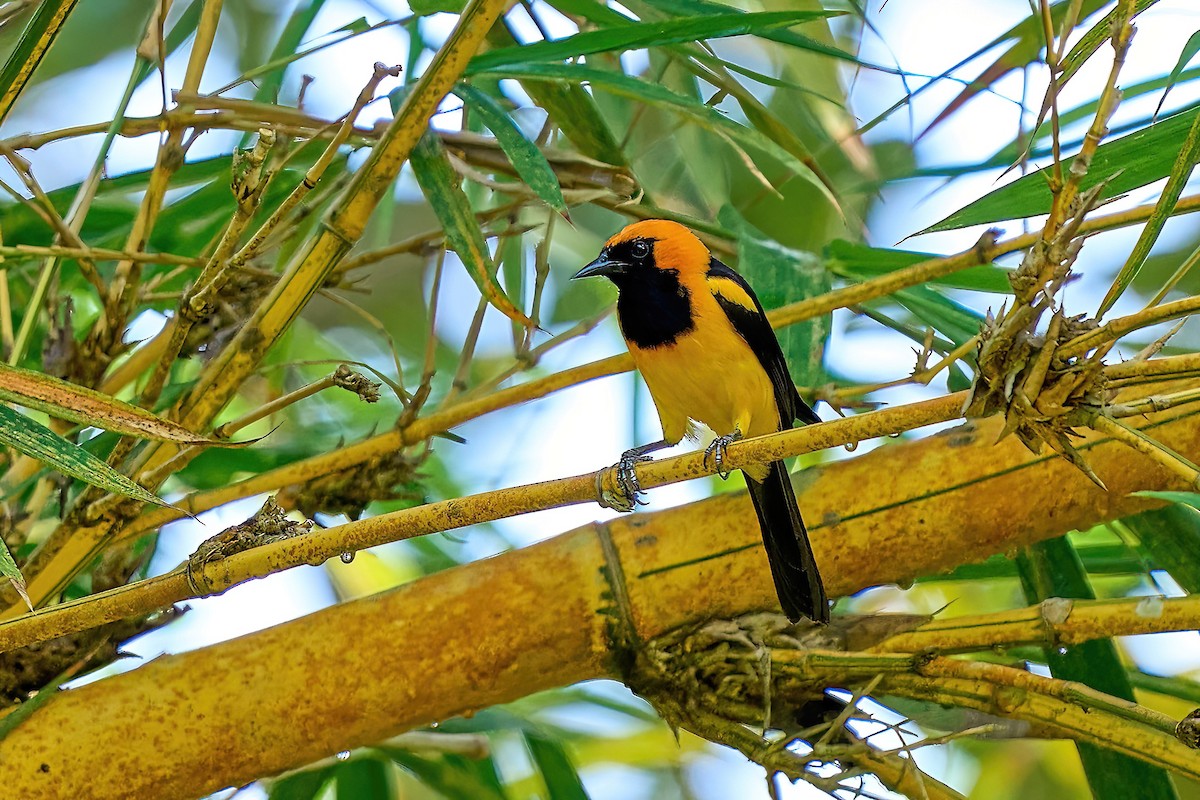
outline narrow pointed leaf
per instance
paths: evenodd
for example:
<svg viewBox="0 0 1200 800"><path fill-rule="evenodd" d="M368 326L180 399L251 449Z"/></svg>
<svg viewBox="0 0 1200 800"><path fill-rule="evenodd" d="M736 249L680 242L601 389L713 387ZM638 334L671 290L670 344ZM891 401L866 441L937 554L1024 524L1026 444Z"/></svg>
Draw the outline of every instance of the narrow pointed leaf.
<svg viewBox="0 0 1200 800"><path fill-rule="evenodd" d="M530 755L544 782L548 795L556 800L590 800L576 769L561 743L553 738L534 730L525 730L524 737Z"/></svg>
<svg viewBox="0 0 1200 800"><path fill-rule="evenodd" d="M979 333L984 321L984 317L977 312L950 299L928 286L918 285L900 290L893 295L894 299L906 308L925 324L946 336L958 347Z"/></svg>
<svg viewBox="0 0 1200 800"><path fill-rule="evenodd" d="M457 253L481 292L494 307L513 321L526 326L532 325L532 321L512 303L495 280L496 270L468 198L459 184L459 177L454 171L439 139L427 131L410 154L410 162L417 180L445 231L447 243Z"/></svg>
<svg viewBox="0 0 1200 800"><path fill-rule="evenodd" d="M146 410L96 391L31 370L0 364L0 400L42 411L54 417L139 438L190 444L228 444L198 435L175 423L164 419Z"/></svg>
<svg viewBox="0 0 1200 800"><path fill-rule="evenodd" d="M1161 110L1167 96L1179 80L1184 69L1187 65L1200 51L1200 29L1187 40L1176 64L1168 76L1164 90L1156 109L1156 114Z"/></svg>
<svg viewBox="0 0 1200 800"><path fill-rule="evenodd" d="M828 292L832 287L832 277L816 254L791 249L773 240L740 218L733 208L726 206L717 217L721 223L735 232L738 243L738 269L753 287L765 309L772 309ZM781 329L776 332L794 381L805 386L813 386L827 381L823 369L823 355L832 327L832 314L827 314Z"/></svg>
<svg viewBox="0 0 1200 800"><path fill-rule="evenodd" d="M604 52L621 51L749 34L840 15L844 12L823 10L819 11L797 11L736 13L634 23L580 33L560 39L493 50L476 56L467 67L466 74L470 75L502 67L543 62L552 62Z"/></svg>
<svg viewBox="0 0 1200 800"><path fill-rule="evenodd" d="M527 80L563 81L573 83L586 83L616 95L657 106L669 108L685 114L701 127L727 138L738 146L770 156L813 185L837 208L839 203L816 173L794 155L757 130L737 123L710 106L662 86L612 71L575 64L525 64L520 66L491 69L486 74L496 78L511 78Z"/></svg>
<svg viewBox="0 0 1200 800"><path fill-rule="evenodd" d="M1111 40L1113 26L1119 15L1124 16L1127 10L1124 3L1120 3L1083 34L1059 64L1059 71L1056 83L1047 87L1035 126L1035 130L1041 126L1052 108L1055 96L1061 96L1065 86L1071 79L1104 43ZM1159 0L1135 0L1129 19L1134 18Z"/></svg>
<svg viewBox="0 0 1200 800"><path fill-rule="evenodd" d="M773 27L756 30L755 35L787 46L820 54L860 66L873 69L881 69L886 72L893 72L893 70L862 61L852 53L793 30L782 27ZM749 13L735 7L706 0L645 0L646 4L662 12L678 17L693 16L698 14L717 15L732 13L744 14Z"/></svg>
<svg viewBox="0 0 1200 800"><path fill-rule="evenodd" d="M10 446L22 453L43 462L53 469L109 491L142 501L169 507L167 503L120 473L86 450L64 439L35 421L4 405L0 405L0 443Z"/></svg>
<svg viewBox="0 0 1200 800"><path fill-rule="evenodd" d="M1200 511L1200 493L1177 491L1142 491L1132 493L1137 496L1150 498L1172 503L1186 505L1191 507Z"/></svg>
<svg viewBox="0 0 1200 800"><path fill-rule="evenodd" d="M522 81L521 86L536 106L544 110L578 151L584 155L612 165L628 166L628 160L622 151L622 147L592 95L582 85L536 81ZM499 48L514 47L519 43L505 26L496 26L489 34L489 42Z"/></svg>
<svg viewBox="0 0 1200 800"><path fill-rule="evenodd" d="M1064 57L1061 66L1062 72L1059 77L1059 89L1078 72L1087 61L1107 42L1111 40L1113 24L1120 9L1119 7L1109 12L1087 31L1072 47ZM1135 0L1130 18L1135 18L1155 4L1159 0Z"/></svg>
<svg viewBox="0 0 1200 800"><path fill-rule="evenodd" d="M5 543L0 540L0 576L8 579L21 597L31 612L33 609L32 603L27 591L24 577ZM0 739L4 735L0 731Z"/></svg>
<svg viewBox="0 0 1200 800"><path fill-rule="evenodd" d="M884 248L876 248L843 240L834 240L825 248L826 268L836 275L863 280L887 274L939 257L935 254ZM949 275L933 279L927 283L943 286L984 292L1008 294L1012 291L1008 278L1010 270L992 265L981 265L955 272Z"/></svg>
<svg viewBox="0 0 1200 800"><path fill-rule="evenodd" d="M1165 770L1129 756L1102 748L1092 742L1078 742L1077 746L1092 793L1099 800L1115 800L1136 797L1146 800L1176 800L1177 796L1170 778ZM1065 536L1024 548L1018 556L1017 563L1027 600L1032 604L1051 597L1094 599L1095 595L1073 546ZM1053 676L1064 680L1079 681L1094 689L1131 701L1135 696L1112 640L1094 640L1075 645L1066 651L1050 650L1044 655Z"/></svg>
<svg viewBox="0 0 1200 800"><path fill-rule="evenodd" d="M1108 180L1100 199L1108 199L1169 176L1197 115L1197 111L1192 109L1163 119L1148 127L1101 145L1097 150L1087 173L1081 184L1081 190L1085 190L1103 181ZM980 198L922 231L926 233L956 229L973 225L1023 218L1049 213L1052 201L1046 170L1042 169L1024 176Z"/></svg>
<svg viewBox="0 0 1200 800"><path fill-rule="evenodd" d="M996 82L1014 70L1020 69L1036 60L1044 48L1043 25L1040 12L1035 11L1022 21L954 65L913 93L919 93L929 86L942 85L945 79L994 48L1011 41L1011 46L981 72L942 110L922 133L921 138ZM1083 0L1080 4L1080 19L1084 18L1105 5L1109 0ZM1062 0L1051 5L1051 17L1057 25L1061 21L1073 0ZM889 109L889 114L896 109Z"/></svg>
<svg viewBox="0 0 1200 800"><path fill-rule="evenodd" d="M1135 278L1147 259L1167 220L1173 213L1176 205L1200 157L1200 115L1196 115L1183 146L1179 151L1167 182L1152 214L1144 226L1135 245L1099 307L1097 316L1104 314L1116 301Z"/></svg>
<svg viewBox="0 0 1200 800"><path fill-rule="evenodd" d="M1136 535L1142 549L1149 553L1154 564L1167 571L1176 582L1191 595L1200 591L1200 512L1196 509L1200 501L1200 495L1183 492L1146 492L1138 494L1166 499L1173 495L1184 495L1182 502L1126 518L1120 522Z"/></svg>
<svg viewBox="0 0 1200 800"><path fill-rule="evenodd" d="M520 177L545 203L561 214L567 214L567 208L558 179L546 158L538 146L527 138L518 126L495 98L474 86L460 83L453 92L476 112L483 123L493 134Z"/></svg>
<svg viewBox="0 0 1200 800"><path fill-rule="evenodd" d="M79 0L46 0L40 3L0 72L0 121L4 120L19 96L28 84L34 72L77 4Z"/></svg>
<svg viewBox="0 0 1200 800"><path fill-rule="evenodd" d="M302 55L298 50L314 19L324 6L327 0L311 0L296 6L280 34L267 62L275 66L258 80L254 98L256 102L274 102L278 96L282 83L285 68L294 59Z"/></svg>

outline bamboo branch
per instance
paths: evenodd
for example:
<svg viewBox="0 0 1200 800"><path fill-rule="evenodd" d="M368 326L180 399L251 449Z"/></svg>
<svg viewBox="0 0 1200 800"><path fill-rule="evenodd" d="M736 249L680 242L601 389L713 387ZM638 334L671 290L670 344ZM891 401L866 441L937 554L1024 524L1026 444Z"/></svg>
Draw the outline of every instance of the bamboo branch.
<svg viewBox="0 0 1200 800"><path fill-rule="evenodd" d="M1049 649L1072 646L1087 641L1121 635L1192 630L1200 628L1200 597L1166 598L1151 596L1093 601L1052 598L1034 606L1002 612L932 620L919 628L885 639L876 649L893 652L929 652L949 654L986 650L993 647L1012 647L1036 645Z"/></svg>
<svg viewBox="0 0 1200 800"><path fill-rule="evenodd" d="M335 204L318 234L300 251L260 306L225 348L205 367L190 395L178 406L177 417L188 429L203 430L227 403L362 234L373 209L388 190L412 148L427 128L428 120L507 5L509 0L470 0L451 35L409 93L402 107L348 187L343 200ZM108 512L100 519L91 518L85 508L82 522L71 518L50 535L24 568L35 603L43 603L57 592L106 545L119 520ZM158 447L143 468L151 472L174 457L175 447ZM185 90L194 92L196 86L185 81ZM152 196L153 180L146 197Z"/></svg>
<svg viewBox="0 0 1200 800"><path fill-rule="evenodd" d="M615 632L629 626L642 641L695 620L730 617L776 604L756 522L746 496L725 494L697 504L591 525L518 551L428 577L388 592L202 650L157 659L132 672L63 693L0 743L9 792L16 796L61 795L191 797L287 769L436 720L586 678L619 676L611 648ZM1101 493L1062 458L1032 455L1012 438L993 446L1001 421L993 419L915 442L889 444L852 460L809 468L798 477L798 494L830 592L837 595L940 571L1018 546L1153 507L1130 491L1168 486L1162 472L1126 447L1092 438L1080 445L1113 492ZM1195 414L1168 412L1149 420L1156 437L1188 456L1200 455L1200 430ZM132 772L102 750L75 747L77 740L148 742ZM881 690L934 696L930 678L913 678L910 690L895 673L884 679ZM1063 701L1049 698L1031 710L1038 715L1062 708ZM972 699L968 691L962 697L994 712L994 693Z"/></svg>

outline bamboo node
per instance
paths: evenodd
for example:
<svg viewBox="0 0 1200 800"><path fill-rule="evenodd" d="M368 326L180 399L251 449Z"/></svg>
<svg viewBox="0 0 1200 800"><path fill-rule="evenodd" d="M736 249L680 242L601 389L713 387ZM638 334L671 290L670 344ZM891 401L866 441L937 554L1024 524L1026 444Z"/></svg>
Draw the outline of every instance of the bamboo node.
<svg viewBox="0 0 1200 800"><path fill-rule="evenodd" d="M1052 597L1044 600L1040 605L1040 609L1043 619L1051 629L1060 626L1066 622L1074 608L1074 602L1071 598Z"/></svg>
<svg viewBox="0 0 1200 800"><path fill-rule="evenodd" d="M301 522L287 519L285 510L270 496L257 513L245 522L226 529L201 543L189 558L186 567L186 575L189 587L196 597L207 596L225 588L214 583L206 573L209 565L258 546L283 540L308 533L313 528L313 522L309 520Z"/></svg>
<svg viewBox="0 0 1200 800"><path fill-rule="evenodd" d="M1177 725L1175 729L1175 736L1188 747L1194 749L1200 749L1200 709L1195 709L1182 719Z"/></svg>
<svg viewBox="0 0 1200 800"><path fill-rule="evenodd" d="M333 381L334 385L358 395L361 400L368 403L376 403L380 398L379 388L383 386L381 382L372 381L360 373L353 370L346 364L340 364L333 373Z"/></svg>

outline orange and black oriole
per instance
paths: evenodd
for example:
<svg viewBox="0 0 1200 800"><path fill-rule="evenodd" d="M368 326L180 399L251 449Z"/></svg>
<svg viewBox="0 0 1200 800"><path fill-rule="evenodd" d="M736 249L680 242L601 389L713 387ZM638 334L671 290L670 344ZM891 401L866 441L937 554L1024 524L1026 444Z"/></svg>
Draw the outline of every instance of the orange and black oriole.
<svg viewBox="0 0 1200 800"><path fill-rule="evenodd" d="M678 443L688 432L691 419L706 425L718 435L709 449L720 472L725 448L733 441L791 428L796 420L807 425L821 420L797 393L777 339L754 292L742 276L712 256L706 246L684 226L667 220L646 220L628 226L608 241L599 256L573 277L606 276L618 287L617 317L635 364L648 386L660 416L664 440L626 451L618 467L619 480L631 506L640 490L632 467L650 452ZM757 515L778 597L785 614L794 622L803 616L823 623L829 620L828 602L784 462L780 461L743 469Z"/></svg>

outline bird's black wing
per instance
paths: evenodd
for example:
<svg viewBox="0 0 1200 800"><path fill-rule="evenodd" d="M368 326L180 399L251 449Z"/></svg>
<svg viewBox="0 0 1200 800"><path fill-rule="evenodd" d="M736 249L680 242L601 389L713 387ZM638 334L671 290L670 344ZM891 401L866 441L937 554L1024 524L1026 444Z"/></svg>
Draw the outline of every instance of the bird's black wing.
<svg viewBox="0 0 1200 800"><path fill-rule="evenodd" d="M741 275L713 257L706 276L708 287L736 330L751 348L771 380L781 415L782 428L790 428L797 418L804 424L817 424L821 420L799 395L791 378L781 347L761 305L751 287Z"/></svg>

